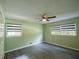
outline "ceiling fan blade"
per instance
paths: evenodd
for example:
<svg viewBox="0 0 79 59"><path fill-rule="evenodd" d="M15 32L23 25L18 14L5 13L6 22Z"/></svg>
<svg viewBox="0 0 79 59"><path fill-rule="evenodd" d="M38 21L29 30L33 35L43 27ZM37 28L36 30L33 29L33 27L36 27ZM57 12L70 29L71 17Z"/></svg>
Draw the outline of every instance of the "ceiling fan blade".
<svg viewBox="0 0 79 59"><path fill-rule="evenodd" d="M48 19L55 18L57 17L55 16L51 16L53 17L48 17Z"/></svg>

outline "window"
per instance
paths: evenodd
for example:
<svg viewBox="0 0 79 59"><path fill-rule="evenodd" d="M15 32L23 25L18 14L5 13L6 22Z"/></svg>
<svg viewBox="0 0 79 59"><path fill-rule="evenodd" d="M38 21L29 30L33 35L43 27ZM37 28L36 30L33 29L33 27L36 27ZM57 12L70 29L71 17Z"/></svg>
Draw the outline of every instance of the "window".
<svg viewBox="0 0 79 59"><path fill-rule="evenodd" d="M70 36L68 35L76 36L76 24L67 24L65 25L53 26L52 26L51 30L51 34L54 35L66 35Z"/></svg>
<svg viewBox="0 0 79 59"><path fill-rule="evenodd" d="M7 23L6 26L6 36L9 37L17 37L22 35L22 29L21 24L9 23Z"/></svg>

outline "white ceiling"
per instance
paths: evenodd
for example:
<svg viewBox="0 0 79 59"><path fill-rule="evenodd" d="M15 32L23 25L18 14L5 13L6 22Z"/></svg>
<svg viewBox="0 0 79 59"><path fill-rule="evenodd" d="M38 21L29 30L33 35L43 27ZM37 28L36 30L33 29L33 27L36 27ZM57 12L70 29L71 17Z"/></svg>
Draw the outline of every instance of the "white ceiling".
<svg viewBox="0 0 79 59"><path fill-rule="evenodd" d="M50 22L57 21L57 20L66 19L66 18L69 19L67 18L78 17L79 15L79 0L4 0L3 6L3 10L6 18L19 19L30 20L36 22L38 22L37 18L42 17L40 16L44 13L46 13L50 16L56 15L58 17L54 19L56 20L51 20Z"/></svg>

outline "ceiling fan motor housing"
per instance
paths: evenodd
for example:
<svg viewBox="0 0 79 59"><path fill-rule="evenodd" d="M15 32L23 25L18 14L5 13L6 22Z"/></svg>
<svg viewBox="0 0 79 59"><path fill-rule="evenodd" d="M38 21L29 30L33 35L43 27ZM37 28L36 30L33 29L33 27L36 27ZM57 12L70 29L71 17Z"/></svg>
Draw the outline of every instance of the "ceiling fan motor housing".
<svg viewBox="0 0 79 59"><path fill-rule="evenodd" d="M46 13L42 15L43 20L49 21L48 20L48 15Z"/></svg>

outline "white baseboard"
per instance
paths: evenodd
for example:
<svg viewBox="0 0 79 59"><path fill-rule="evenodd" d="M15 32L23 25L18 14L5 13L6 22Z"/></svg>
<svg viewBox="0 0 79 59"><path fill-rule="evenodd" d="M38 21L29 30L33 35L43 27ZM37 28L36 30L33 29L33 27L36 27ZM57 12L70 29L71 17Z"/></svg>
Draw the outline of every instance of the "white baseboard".
<svg viewBox="0 0 79 59"><path fill-rule="evenodd" d="M3 52L6 53L10 52L21 49L32 46L42 43L43 42L37 42L35 43L34 43L24 46L17 48L7 51Z"/></svg>
<svg viewBox="0 0 79 59"><path fill-rule="evenodd" d="M66 48L71 49L77 51L79 51L79 49L74 48L62 45L54 43L52 43L46 42L49 44L60 46ZM44 40L43 42L45 42Z"/></svg>

